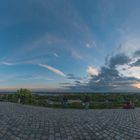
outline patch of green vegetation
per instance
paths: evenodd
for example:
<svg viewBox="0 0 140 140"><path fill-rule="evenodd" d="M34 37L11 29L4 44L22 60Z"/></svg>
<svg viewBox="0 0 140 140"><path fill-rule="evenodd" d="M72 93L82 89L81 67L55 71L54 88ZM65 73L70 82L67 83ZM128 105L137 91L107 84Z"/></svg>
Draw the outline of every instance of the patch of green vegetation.
<svg viewBox="0 0 140 140"><path fill-rule="evenodd" d="M0 97L0 101L5 101L17 103L26 104L31 105L48 107L59 108L70 108L81 109L85 108L83 102L86 96L88 96L90 99L90 104L89 108L92 109L103 109L107 108L109 109L118 108L122 108L123 104L127 101L130 100L134 102L136 107L140 107L140 94L130 94L124 93L126 94L116 93L117 94L111 93L104 93L106 94L101 93L95 94L96 93L90 94L86 94L80 93L82 94L68 95L49 96L36 95L32 93L30 90L26 89L19 89L16 93L12 94L1 94ZM71 100L76 102L68 102L65 106L63 103L63 97L66 96L68 100ZM82 102L77 102L77 100L80 101Z"/></svg>

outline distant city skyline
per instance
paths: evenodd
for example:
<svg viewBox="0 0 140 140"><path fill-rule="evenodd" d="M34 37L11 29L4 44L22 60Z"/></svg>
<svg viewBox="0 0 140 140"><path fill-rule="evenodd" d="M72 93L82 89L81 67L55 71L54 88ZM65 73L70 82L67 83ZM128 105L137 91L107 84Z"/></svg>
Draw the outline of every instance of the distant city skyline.
<svg viewBox="0 0 140 140"><path fill-rule="evenodd" d="M28 88L33 90L50 91L71 91L75 92L79 91L96 92L94 91L103 92L119 92L140 91L140 19L139 15L140 11L140 0L135 0L131 1L125 0L50 0L1 0L0 3L0 90L6 90L4 91L15 90L22 88Z"/></svg>

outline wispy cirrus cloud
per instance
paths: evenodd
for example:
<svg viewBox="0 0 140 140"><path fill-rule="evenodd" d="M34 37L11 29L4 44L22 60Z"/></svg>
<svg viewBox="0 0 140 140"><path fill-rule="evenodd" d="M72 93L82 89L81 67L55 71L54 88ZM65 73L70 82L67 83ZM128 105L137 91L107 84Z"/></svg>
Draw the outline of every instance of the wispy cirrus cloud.
<svg viewBox="0 0 140 140"><path fill-rule="evenodd" d="M4 61L0 63L1 65L10 66L17 65L14 63Z"/></svg>
<svg viewBox="0 0 140 140"><path fill-rule="evenodd" d="M54 53L52 54L56 57L58 57L60 56L56 53Z"/></svg>
<svg viewBox="0 0 140 140"><path fill-rule="evenodd" d="M15 50L11 51L11 55L9 57L8 55L8 60L19 61L24 61L25 58L28 61L33 61L39 59L40 63L44 63L40 61L40 57L35 56L38 54L42 55L46 54L46 58L50 53L52 54L51 58L49 57L51 60L53 56L58 57L57 52L58 51L62 50L62 54L66 53L64 52L69 52L69 57L72 57L77 60L88 61L92 59L94 59L93 58L90 53L91 52L88 52L90 49L95 48L96 44L94 38L94 34L87 23L83 18L79 12L79 11L72 2L64 0L60 2L47 0L48 1L39 0L41 1L35 1L36 6L39 8L41 8L39 12L38 8L37 11L33 7L33 10L28 12L32 14L36 17L38 14L39 16L38 18L43 15L45 17L40 20L40 24L44 23L49 26L48 21L52 25L48 32L45 27L42 33L35 36L31 37L30 41L24 41L24 44L22 44L18 46L16 52ZM54 30L56 29L55 24L57 22L59 23L57 25L60 30L60 32L58 29L55 33ZM50 20L50 16L47 16L49 12L52 18ZM34 15L34 14L31 12L36 12L39 13ZM87 49L88 51L84 51L81 48ZM33 56L37 58L29 58ZM31 3L34 2L33 0L31 0ZM28 6L28 2L26 2ZM67 12L65 12L66 10L67 8ZM81 40L81 44L79 43ZM39 14L42 13L43 11L43 14ZM65 7L62 6L65 5Z"/></svg>
<svg viewBox="0 0 140 140"><path fill-rule="evenodd" d="M65 77L66 75L61 71L60 70L46 64L38 64L38 66L45 68L61 76Z"/></svg>

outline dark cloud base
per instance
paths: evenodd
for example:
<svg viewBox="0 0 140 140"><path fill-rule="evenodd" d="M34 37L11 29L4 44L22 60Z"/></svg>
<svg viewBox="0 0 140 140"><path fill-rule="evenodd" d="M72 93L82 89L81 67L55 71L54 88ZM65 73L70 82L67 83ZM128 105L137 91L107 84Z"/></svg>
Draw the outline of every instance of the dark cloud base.
<svg viewBox="0 0 140 140"><path fill-rule="evenodd" d="M136 92L140 90L138 89L133 86L132 85L137 82L140 82L140 79L133 77L126 77L120 74L118 70L117 71L117 66L120 65L130 65L128 64L132 61L131 60L129 57L122 53L119 53L114 56L110 56L112 57L106 59L106 65L101 67L99 74L96 76L91 76L90 81L89 79L88 83L82 84L79 83L81 82L78 82L74 85L76 86L69 86L68 88L72 91L87 91L92 92L96 91L103 92L127 92L132 91ZM138 59L134 64L133 62L133 66L139 66L140 64L140 59ZM135 55L138 55L140 51L137 51L136 53L135 51ZM73 78L72 77L72 74L70 77L69 79ZM74 79L76 78L73 75Z"/></svg>

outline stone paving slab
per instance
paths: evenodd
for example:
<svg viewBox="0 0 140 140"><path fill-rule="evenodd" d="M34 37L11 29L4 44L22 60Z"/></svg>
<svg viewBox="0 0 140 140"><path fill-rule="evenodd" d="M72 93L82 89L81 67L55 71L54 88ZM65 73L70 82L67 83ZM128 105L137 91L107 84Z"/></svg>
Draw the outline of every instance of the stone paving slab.
<svg viewBox="0 0 140 140"><path fill-rule="evenodd" d="M0 140L140 140L140 109L129 110L117 109L92 110L84 110L62 109L55 109L39 107L30 106L17 104L12 103L0 102Z"/></svg>

